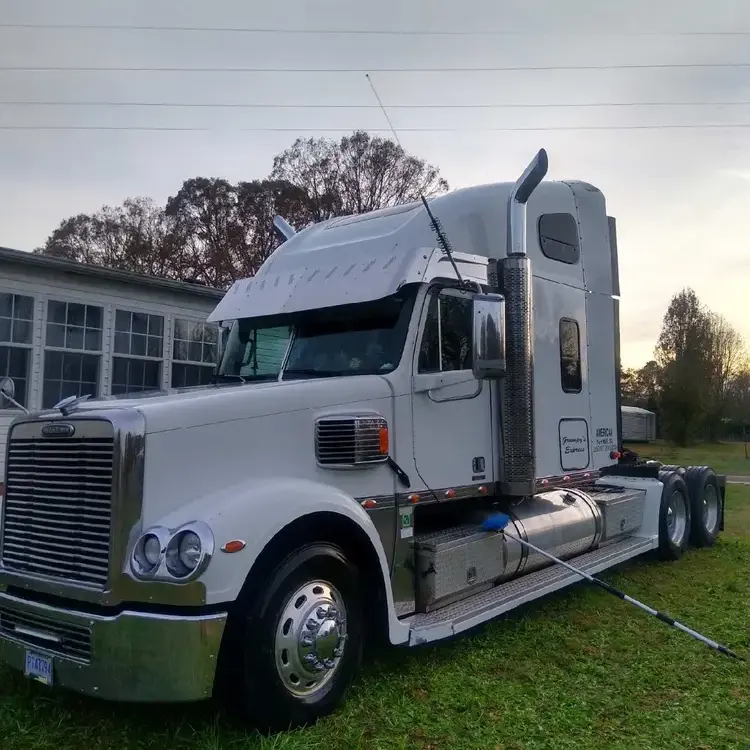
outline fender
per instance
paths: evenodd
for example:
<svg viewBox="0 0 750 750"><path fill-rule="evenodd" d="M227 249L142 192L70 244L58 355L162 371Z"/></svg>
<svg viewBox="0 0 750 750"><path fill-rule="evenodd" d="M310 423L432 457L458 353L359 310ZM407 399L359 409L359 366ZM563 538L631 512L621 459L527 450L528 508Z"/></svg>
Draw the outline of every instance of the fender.
<svg viewBox="0 0 750 750"><path fill-rule="evenodd" d="M199 498L160 519L158 523L171 528L192 520L202 520L213 530L216 546L213 558L199 580L206 588L206 604L221 604L235 601L253 565L269 542L288 525L306 516L321 512L335 513L357 524L367 536L379 560L388 610L389 638L392 644L405 643L408 638L409 627L398 620L393 602L389 569L382 543L373 523L361 505L352 497L335 487L316 481L291 478L275 479L268 478L247 481ZM247 544L240 552L229 554L221 552L222 545L231 540L242 540Z"/></svg>

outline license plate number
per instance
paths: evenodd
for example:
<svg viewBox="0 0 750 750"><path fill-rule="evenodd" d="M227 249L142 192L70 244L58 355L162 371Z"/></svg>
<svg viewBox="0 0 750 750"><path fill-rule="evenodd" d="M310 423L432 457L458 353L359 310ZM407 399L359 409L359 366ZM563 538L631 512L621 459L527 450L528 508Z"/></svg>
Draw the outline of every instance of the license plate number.
<svg viewBox="0 0 750 750"><path fill-rule="evenodd" d="M53 685L53 659L27 650L26 654L24 674L29 678L49 686Z"/></svg>

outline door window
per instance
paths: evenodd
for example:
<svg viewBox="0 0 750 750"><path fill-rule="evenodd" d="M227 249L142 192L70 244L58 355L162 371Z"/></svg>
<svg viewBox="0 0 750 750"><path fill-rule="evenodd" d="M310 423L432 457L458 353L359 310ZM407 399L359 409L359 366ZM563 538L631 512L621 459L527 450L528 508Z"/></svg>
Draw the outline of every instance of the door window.
<svg viewBox="0 0 750 750"><path fill-rule="evenodd" d="M472 331L473 321L471 296L450 290L446 290L430 297L418 360L418 373L430 373L472 369Z"/></svg>

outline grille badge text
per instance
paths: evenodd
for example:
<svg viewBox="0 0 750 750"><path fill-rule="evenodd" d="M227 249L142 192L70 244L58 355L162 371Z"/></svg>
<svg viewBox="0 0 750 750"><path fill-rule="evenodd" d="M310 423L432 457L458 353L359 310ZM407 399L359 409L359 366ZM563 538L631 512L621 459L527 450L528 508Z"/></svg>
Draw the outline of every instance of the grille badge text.
<svg viewBox="0 0 750 750"><path fill-rule="evenodd" d="M69 437L73 435L75 431L75 427L73 425L64 423L54 423L43 426L40 433L45 437Z"/></svg>

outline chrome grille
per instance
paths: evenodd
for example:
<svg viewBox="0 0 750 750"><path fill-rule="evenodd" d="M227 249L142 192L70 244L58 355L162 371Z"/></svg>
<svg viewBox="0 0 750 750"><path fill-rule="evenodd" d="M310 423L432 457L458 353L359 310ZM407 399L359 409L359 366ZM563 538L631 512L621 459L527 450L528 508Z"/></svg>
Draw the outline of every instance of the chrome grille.
<svg viewBox="0 0 750 750"><path fill-rule="evenodd" d="M42 616L28 613L5 607L0 607L0 634L33 646L36 646L60 655L69 656L89 661L91 656L91 629L86 627L58 621Z"/></svg>
<svg viewBox="0 0 750 750"><path fill-rule="evenodd" d="M343 417L323 418L316 421L315 440L316 459L321 466L332 467L350 467L383 462L387 459L387 422L381 417Z"/></svg>
<svg viewBox="0 0 750 750"><path fill-rule="evenodd" d="M41 438L39 424L22 424L14 429L9 441L2 527L1 562L6 569L31 575L42 575L102 590L107 585L109 552L114 453L113 428L107 421L75 423L76 437Z"/></svg>

